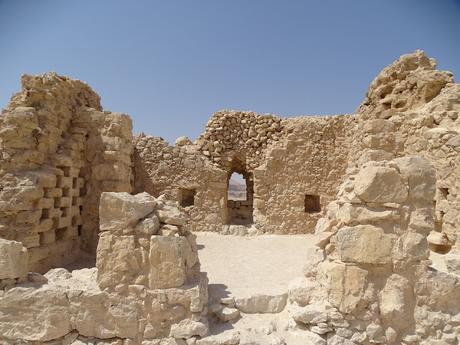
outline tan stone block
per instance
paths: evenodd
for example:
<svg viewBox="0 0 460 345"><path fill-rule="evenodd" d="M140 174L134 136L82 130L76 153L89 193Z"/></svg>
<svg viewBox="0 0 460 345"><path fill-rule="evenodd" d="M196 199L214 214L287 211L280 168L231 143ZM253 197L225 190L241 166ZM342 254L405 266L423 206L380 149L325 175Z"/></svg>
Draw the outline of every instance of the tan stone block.
<svg viewBox="0 0 460 345"><path fill-rule="evenodd" d="M184 250L186 238L182 237L174 237L152 236L150 242L150 251L149 258L150 262L149 285L151 289L180 287L185 283L187 275L185 263Z"/></svg>
<svg viewBox="0 0 460 345"><path fill-rule="evenodd" d="M56 198L55 201L54 205L57 209L57 207L62 208L67 208L72 206L72 197L58 197L60 198Z"/></svg>
<svg viewBox="0 0 460 345"><path fill-rule="evenodd" d="M28 269L28 258L27 249L19 242L0 239L0 279L10 279L23 278L27 275Z"/></svg>
<svg viewBox="0 0 460 345"><path fill-rule="evenodd" d="M36 232L45 232L51 230L53 227L54 223L52 219L42 219L38 225L33 228L33 231Z"/></svg>
<svg viewBox="0 0 460 345"><path fill-rule="evenodd" d="M40 233L40 244L47 244L54 243L56 240L56 235L55 231L48 231Z"/></svg>
<svg viewBox="0 0 460 345"><path fill-rule="evenodd" d="M367 264L386 264L391 262L391 255L393 243L393 237L384 233L383 229L368 225L359 225L354 227L344 227L337 232L336 243L340 260L344 262Z"/></svg>
<svg viewBox="0 0 460 345"><path fill-rule="evenodd" d="M21 242L26 248L31 248L40 246L40 237L39 233L28 233L24 234L18 235L17 240Z"/></svg>
<svg viewBox="0 0 460 345"><path fill-rule="evenodd" d="M63 228L70 226L71 226L72 220L73 219L69 216L65 217L62 217L58 219L58 223L57 227L58 229Z"/></svg>
<svg viewBox="0 0 460 345"><path fill-rule="evenodd" d="M71 167L73 164L72 158L69 156L61 154L57 154L53 157L53 161L56 167Z"/></svg>
<svg viewBox="0 0 460 345"><path fill-rule="evenodd" d="M58 176L57 183L57 187L62 188L72 188L72 184L73 180L72 177L62 176Z"/></svg>
<svg viewBox="0 0 460 345"><path fill-rule="evenodd" d="M328 284L328 293L330 303L342 313L350 313L357 309L361 308L365 302L364 297L367 286L367 279L368 273L367 271L356 266L335 262L321 264L321 272L325 277Z"/></svg>
<svg viewBox="0 0 460 345"><path fill-rule="evenodd" d="M44 195L46 198L50 198L61 197L62 195L62 189L60 188L46 188L45 191Z"/></svg>
<svg viewBox="0 0 460 345"><path fill-rule="evenodd" d="M30 224L36 224L38 223L40 219L42 214L42 210L36 210L34 211L23 211L19 212L16 216L16 223L19 224L27 223Z"/></svg>
<svg viewBox="0 0 460 345"><path fill-rule="evenodd" d="M107 231L126 230L128 226L133 226L140 220L149 214L152 213L156 204L155 198L146 193L141 193L136 195L132 195L125 193L103 192L101 196L99 216L100 216L100 229L103 231Z"/></svg>
<svg viewBox="0 0 460 345"><path fill-rule="evenodd" d="M28 251L29 263L32 264L36 263L49 257L51 251L50 246L43 246L39 247L29 248Z"/></svg>
<svg viewBox="0 0 460 345"><path fill-rule="evenodd" d="M38 201L37 208L43 209L44 208L53 208L54 206L54 198L42 198Z"/></svg>
<svg viewBox="0 0 460 345"><path fill-rule="evenodd" d="M401 203L407 201L408 191L408 187L396 169L384 166L369 165L360 170L356 177L354 189L355 193L365 202L373 202L377 203L394 202Z"/></svg>
<svg viewBox="0 0 460 345"><path fill-rule="evenodd" d="M97 280L101 289L112 288L120 284L125 284L127 285L134 284L136 279L139 274L140 267L140 261L137 254L134 236L114 236L109 231L101 233L97 249L96 267L98 268Z"/></svg>

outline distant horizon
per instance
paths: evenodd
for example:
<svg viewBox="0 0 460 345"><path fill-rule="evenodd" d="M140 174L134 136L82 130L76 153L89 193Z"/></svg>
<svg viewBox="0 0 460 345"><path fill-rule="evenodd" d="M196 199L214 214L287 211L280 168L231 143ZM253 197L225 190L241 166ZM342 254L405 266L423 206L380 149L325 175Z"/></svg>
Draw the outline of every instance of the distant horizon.
<svg viewBox="0 0 460 345"><path fill-rule="evenodd" d="M286 3L270 0L220 2L205 0L198 3L176 0L166 2L142 0L131 3L115 0L64 2L55 0L27 1L0 0L0 108L5 108L13 93L20 91L21 74L42 74L50 71L86 82L100 97L104 109L129 114L133 120L134 132L161 137L171 144L181 135L194 140L204 131L206 123L213 113L225 109L275 114L281 117L322 116L353 114L363 100L370 84L380 71L402 55L421 49L438 62L438 69L451 71L455 76L460 74L460 0L448 0L437 2L426 0L352 1L328 0L321 2L294 0Z"/></svg>

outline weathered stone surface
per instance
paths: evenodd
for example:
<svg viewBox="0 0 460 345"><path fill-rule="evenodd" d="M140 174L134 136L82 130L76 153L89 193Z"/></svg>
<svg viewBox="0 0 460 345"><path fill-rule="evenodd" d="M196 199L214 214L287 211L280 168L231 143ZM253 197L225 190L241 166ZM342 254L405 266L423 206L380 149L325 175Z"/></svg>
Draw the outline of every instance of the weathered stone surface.
<svg viewBox="0 0 460 345"><path fill-rule="evenodd" d="M71 322L70 307L69 301L65 291L55 286L44 285L40 287L16 287L6 292L0 299L0 335L5 338L10 340L45 341L56 339L64 336L72 330Z"/></svg>
<svg viewBox="0 0 460 345"><path fill-rule="evenodd" d="M12 241L5 240L0 238L0 279L8 279L23 278L27 276L28 268L28 259L27 250L20 242Z"/></svg>
<svg viewBox="0 0 460 345"><path fill-rule="evenodd" d="M401 324L405 324L406 320L410 317L411 302L414 298L411 288L409 280L402 276L393 273L387 280L385 285L380 294L380 304L379 306L382 317L386 322L395 324L396 327Z"/></svg>
<svg viewBox="0 0 460 345"><path fill-rule="evenodd" d="M271 296L265 295L257 295L248 297L236 298L235 300L236 306L241 312L250 314L255 313L279 313L285 308L287 299L287 292L286 294L276 295Z"/></svg>
<svg viewBox="0 0 460 345"><path fill-rule="evenodd" d="M150 242L150 251L149 255L150 261L149 286L153 289L160 288L168 288L181 286L185 283L187 275L186 270L185 253L188 243L184 238L157 236L152 236Z"/></svg>
<svg viewBox="0 0 460 345"><path fill-rule="evenodd" d="M337 234L338 252L340 260L344 262L352 262L366 264L386 264L391 262L391 255L393 240L391 236L385 234L382 229L369 225L358 225L354 227L346 227L339 230Z"/></svg>
<svg viewBox="0 0 460 345"><path fill-rule="evenodd" d="M435 62L420 51L403 56L376 76L355 116L284 118L271 115L260 116L252 112L220 111L213 116L196 142L180 137L173 147L159 138L140 135L133 141L129 116L102 110L98 96L85 83L53 74L22 77L22 91L15 95L0 117L0 140L2 147L0 190L0 238L19 242L23 245L0 242L0 276L0 342L47 341L132 345L136 342L159 344L185 343L168 337L170 325L184 323L184 334L194 332L183 320L198 320L206 311L203 283L197 288L199 265L193 237L187 230L237 231L243 233L310 233L315 226L322 235L305 271L306 281L289 288L290 302L301 309L324 301L339 309L325 321L309 326L312 332L300 333L304 343L353 343L455 344L458 327L458 276L428 268L428 243L431 250L445 254L447 272L458 272L457 260L449 256L459 252L458 225L460 221L459 137L460 87L449 72L435 70ZM28 268L43 273L50 267L64 266L84 256L81 250L95 254L100 220L101 230L96 269L82 280L62 269L47 274L27 273ZM232 172L242 172L247 182L247 200L228 201L228 179ZM264 300L242 303L252 310L281 310L281 304ZM156 200L146 194L130 195L133 190L166 195ZM283 338L271 337L274 344L282 344ZM199 341L188 339L189 345Z"/></svg>
<svg viewBox="0 0 460 345"><path fill-rule="evenodd" d="M181 338L185 339L189 338L193 336L198 336L203 337L207 335L208 331L208 327L203 323L198 321L188 320L183 320L177 324L172 325L170 335L175 338Z"/></svg>
<svg viewBox="0 0 460 345"><path fill-rule="evenodd" d="M289 301L295 303L300 306L304 306L308 304L312 298L315 290L318 288L315 281L312 279L308 279L304 277L299 277L289 283L288 288L288 293Z"/></svg>
<svg viewBox="0 0 460 345"><path fill-rule="evenodd" d="M173 207L169 205L165 205L164 207L159 210L158 211L158 216L161 222L164 223L173 225L177 225L179 226L184 225L185 221L185 218L183 213L179 211L176 207Z"/></svg>
<svg viewBox="0 0 460 345"><path fill-rule="evenodd" d="M233 330L229 330L223 332L216 335L208 336L203 338L196 341L196 345L236 345L240 344L240 335L239 331Z"/></svg>
<svg viewBox="0 0 460 345"><path fill-rule="evenodd" d="M368 273L367 271L356 266L340 263L329 263L323 265L321 268L322 272L327 280L329 288L328 292L330 303L340 311L344 313L350 313L357 309L361 309L361 304L365 303L365 295L368 283Z"/></svg>
<svg viewBox="0 0 460 345"><path fill-rule="evenodd" d="M100 215L101 231L113 231L133 227L138 221L146 216L153 211L156 204L155 199L146 193L135 195L131 195L127 193L121 193L105 192L101 194Z"/></svg>
<svg viewBox="0 0 460 345"><path fill-rule="evenodd" d="M113 235L109 232L103 232L100 237L97 253L98 283L102 289L109 287L113 288L117 285L134 283L136 277L139 273L141 266L138 250L136 250L136 245L134 236L117 236Z"/></svg>
<svg viewBox="0 0 460 345"><path fill-rule="evenodd" d="M289 305L289 312L292 318L297 322L305 324L312 324L325 323L329 320L328 311L324 303L320 304L312 304L302 307L294 305Z"/></svg>
<svg viewBox="0 0 460 345"><path fill-rule="evenodd" d="M400 203L406 201L408 194L408 188L401 176L396 169L388 167L369 165L361 170L356 177L355 186L355 192L363 201L379 203L394 202Z"/></svg>

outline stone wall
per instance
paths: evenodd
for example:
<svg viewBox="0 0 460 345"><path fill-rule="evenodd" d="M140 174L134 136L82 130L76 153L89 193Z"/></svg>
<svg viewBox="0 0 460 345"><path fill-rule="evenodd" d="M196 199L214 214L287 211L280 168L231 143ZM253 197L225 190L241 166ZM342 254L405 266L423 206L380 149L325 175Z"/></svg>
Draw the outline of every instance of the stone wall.
<svg viewBox="0 0 460 345"><path fill-rule="evenodd" d="M458 271L460 260L457 237L459 232L460 216L459 192L460 188L460 118L460 85L455 83L450 72L435 70L436 62L419 50L414 53L404 55L380 73L370 86L367 97L359 109L358 122L353 140L357 144L353 146L350 162L358 162L369 158L381 160L408 154L415 154L425 157L435 167L437 176L437 188L435 196L436 210L436 226L429 238L433 250L437 247L442 253L451 250L449 260L457 262L451 268ZM365 149L370 149L367 153L363 155Z"/></svg>
<svg viewBox="0 0 460 345"><path fill-rule="evenodd" d="M282 120L283 124L290 132L281 145L273 145L267 152L264 164L254 170L255 201L254 206L255 223L266 232L279 233L305 233L312 232L317 221L324 213L324 208L328 203L336 198L337 189L343 180L348 162L348 154L350 143L348 137L354 126L354 117L345 115L332 117L310 117ZM306 203L306 196L317 197L319 201L319 207L310 209Z"/></svg>
<svg viewBox="0 0 460 345"><path fill-rule="evenodd" d="M102 111L98 96L84 83L50 73L40 76L22 76L22 92L15 95L0 117L0 147L2 154L0 161L0 237L21 242L28 250L30 268L36 271L44 271L49 268L67 264L81 257L81 248L93 253L97 244L99 194L103 190L130 191L132 141L131 136L131 120L125 115Z"/></svg>
<svg viewBox="0 0 460 345"><path fill-rule="evenodd" d="M310 212L305 210L305 195L318 195L323 207L336 196L337 188L344 178L350 142L346 140L355 123L353 116L321 117L307 117L292 119L281 119L271 115L261 116L251 112L217 112L211 119L205 131L193 145L188 139L180 138L175 146L170 146L160 138L140 136L135 139L135 159L136 191L147 191L156 195L166 192L172 200L180 201L181 189L196 191L194 205L186 208L190 211L190 225L197 231L229 231L224 225L255 224L259 232L278 233L305 233L312 232L317 219L323 215L321 211ZM227 194L229 180L233 171L242 174L248 182L248 201L228 201Z"/></svg>
<svg viewBox="0 0 460 345"><path fill-rule="evenodd" d="M447 308L446 299L456 300L460 292L458 288L460 281L458 276L445 274L430 268L427 236L434 228L435 171L426 159L416 156L398 158L392 161L373 161L365 162L349 176L346 182L341 186L338 199L327 206L327 216L319 221L315 231L320 237L317 251L312 253L313 263L305 269L305 277L291 285L289 311L296 322L321 337L324 344L437 344L455 344L459 330L455 320L460 314L460 306L454 302Z"/></svg>
<svg viewBox="0 0 460 345"><path fill-rule="evenodd" d="M146 193L134 195L110 192L102 193L100 206L101 236L97 250L96 268L75 270L71 273L62 268L52 269L44 275L28 273L26 250L19 242L0 240L0 250L8 255L7 260L0 260L0 343L5 345L28 344L85 344L89 343L125 345L134 344L152 345L160 343L160 339L165 339L165 344L185 344L184 339L196 336L204 337L208 332L206 319L207 307L207 277L200 270L195 239L184 225L186 216L181 210L159 198L155 198Z"/></svg>
<svg viewBox="0 0 460 345"><path fill-rule="evenodd" d="M181 141L175 146L168 145L163 139L150 136L141 135L134 138L135 147L134 162L135 192L147 191L156 197L163 193L168 199L181 203L186 190L194 193L192 205L184 207L189 217L189 225L192 230L198 230L219 231L226 219L226 209L224 209L224 201L226 197L226 185L227 173L210 163L206 157L202 155L192 143L186 140Z"/></svg>

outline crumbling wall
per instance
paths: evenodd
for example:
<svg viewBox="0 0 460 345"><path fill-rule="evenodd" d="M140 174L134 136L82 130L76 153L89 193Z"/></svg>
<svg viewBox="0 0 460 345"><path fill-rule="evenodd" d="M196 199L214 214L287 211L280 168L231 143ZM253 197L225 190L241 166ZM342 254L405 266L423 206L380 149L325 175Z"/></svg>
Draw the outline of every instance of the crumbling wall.
<svg viewBox="0 0 460 345"><path fill-rule="evenodd" d="M327 206L327 216L319 221L315 231L320 237L317 251L312 253L313 263L305 269L305 278L290 286L290 312L295 321L322 337L329 344L343 343L350 344L433 344L450 343L455 340L459 325L452 318L460 313L460 306L456 303L446 306L445 295L458 299L460 278L430 269L427 235L434 229L435 170L426 159L415 156L392 160L363 162L359 168L352 171L346 182L341 186L338 199Z"/></svg>
<svg viewBox="0 0 460 345"><path fill-rule="evenodd" d="M204 132L194 145L185 139L180 139L175 147L169 146L162 139L143 136L136 138L135 170L137 191L147 191L156 195L166 193L180 202L181 189L196 190L195 203L189 208L191 224L195 230L216 231L229 231L229 227L221 228L224 224L253 223L261 232L282 233L311 233L317 220L322 215L321 208L334 198L345 173L349 147L348 136L354 125L353 116L321 117L306 117L295 119L281 119L272 115L260 116L251 112L220 111L211 118ZM228 201L227 194L229 180L233 171L242 174L248 181L249 199L245 201ZM305 195L319 196L320 211L305 211ZM249 211L252 215L239 222L235 215L246 215Z"/></svg>
<svg viewBox="0 0 460 345"><path fill-rule="evenodd" d="M459 243L457 239L460 221L460 201L459 197L460 185L460 121L459 117L460 107L460 85L455 83L450 72L436 70L436 63L434 59L429 59L421 50L410 54L404 55L388 67L382 70L370 86L367 97L359 109L358 124L354 140L358 144L354 146L350 161L355 162L369 157L362 155L363 149L369 148L372 158L381 160L408 154L415 154L425 157L435 167L437 176L435 201L436 205L436 226L429 238L432 248L445 252L452 248L451 254L459 255ZM460 256L450 257L457 263L452 265L453 271L457 271L460 266Z"/></svg>
<svg viewBox="0 0 460 345"><path fill-rule="evenodd" d="M141 135L134 138L135 148L134 160L135 188L136 192L146 191L156 196L163 194L169 199L181 203L186 195L185 190L194 195L192 201L184 208L188 215L188 221L191 230L219 231L226 220L225 199L226 201L227 176L226 172L211 164L206 157L200 154L195 145L185 139L180 141L175 146L171 146L161 138Z"/></svg>
<svg viewBox="0 0 460 345"><path fill-rule="evenodd" d="M22 92L15 95L0 117L0 148L2 152L0 163L0 237L21 242L28 250L30 268L42 272L49 268L67 264L81 257L80 247L93 252L97 241L99 193L104 190L130 190L131 121L128 116L109 112L103 113L98 96L85 83L50 73L40 76L22 76ZM110 167L103 175L100 165L104 163ZM120 140L118 152L112 145L115 140ZM117 167L123 167L124 174L118 173ZM118 155L124 150L128 155ZM106 155L112 150L112 155Z"/></svg>
<svg viewBox="0 0 460 345"><path fill-rule="evenodd" d="M8 345L25 344L84 344L88 342L102 344L159 344L164 337L167 344L183 343L185 339L196 336L204 337L208 332L206 319L207 305L207 276L200 271L195 238L185 227L186 216L180 209L160 198L155 198L146 193L134 195L110 192L102 193L100 206L101 236L97 250L96 268L75 270L71 273L62 268L52 269L43 276L36 273L28 273L26 250L19 242L0 240L0 250L8 254L8 260L0 260L0 343Z"/></svg>

